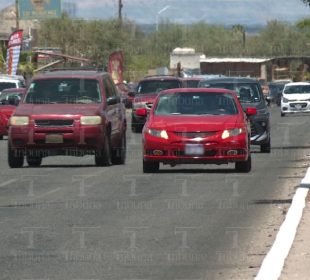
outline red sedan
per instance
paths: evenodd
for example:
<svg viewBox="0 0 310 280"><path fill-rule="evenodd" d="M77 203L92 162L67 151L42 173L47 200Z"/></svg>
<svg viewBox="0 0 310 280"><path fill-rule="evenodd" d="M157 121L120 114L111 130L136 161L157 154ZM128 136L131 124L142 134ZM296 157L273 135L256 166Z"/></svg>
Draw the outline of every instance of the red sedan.
<svg viewBox="0 0 310 280"><path fill-rule="evenodd" d="M4 139L3 138L4 135L8 135L8 121L11 116L14 112L16 108L17 104L16 100L20 100L23 96L25 94L26 90L25 88L12 88L10 89L6 89L2 91L0 98L0 139Z"/></svg>
<svg viewBox="0 0 310 280"><path fill-rule="evenodd" d="M162 91L158 97L153 106L143 130L143 172L147 173L158 172L160 163L172 165L192 163L205 164L227 164L233 162L235 163L235 167L238 172L249 172L251 168L250 141L249 128L247 116L256 114L256 108L247 108L245 113L243 110L234 91L224 89L202 88L178 88ZM147 115L146 109L140 108L136 113L142 115Z"/></svg>

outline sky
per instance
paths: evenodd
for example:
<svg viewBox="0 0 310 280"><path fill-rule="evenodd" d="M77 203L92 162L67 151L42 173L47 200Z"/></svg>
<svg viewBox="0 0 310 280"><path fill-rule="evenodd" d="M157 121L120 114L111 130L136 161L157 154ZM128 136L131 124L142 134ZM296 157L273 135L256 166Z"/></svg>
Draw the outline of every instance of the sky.
<svg viewBox="0 0 310 280"><path fill-rule="evenodd" d="M301 0L122 0L124 6L123 11L123 16L138 23L148 23L153 24L158 21L168 19L172 22L189 24L198 21L204 21L208 23L221 24L241 24L246 25L265 24L271 20L289 21L293 23L305 17L310 17L310 7L303 4ZM76 3L77 7L77 17L88 19L110 18L117 17L118 11L118 0L64 0L64 1ZM14 0L0 0L0 9L14 3ZM160 12L165 7L164 11Z"/></svg>

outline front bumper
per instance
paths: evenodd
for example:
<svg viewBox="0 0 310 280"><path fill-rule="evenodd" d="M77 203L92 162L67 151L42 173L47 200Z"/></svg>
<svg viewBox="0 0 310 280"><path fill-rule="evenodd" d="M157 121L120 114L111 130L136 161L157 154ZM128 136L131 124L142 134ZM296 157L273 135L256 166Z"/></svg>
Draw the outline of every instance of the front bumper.
<svg viewBox="0 0 310 280"><path fill-rule="evenodd" d="M281 112L284 113L297 113L310 112L310 101L296 101L284 103L282 99L281 104Z"/></svg>
<svg viewBox="0 0 310 280"><path fill-rule="evenodd" d="M247 142L243 140L237 140L229 142L218 143L212 142L214 143L198 143L194 144L191 142L165 143L154 140L150 140L144 141L143 153L143 157L145 161L153 161L160 162L173 165L174 164L191 163L204 164L226 164L231 162L246 161L249 155L249 151L247 148ZM196 145L203 146L203 154L199 155L190 155L186 154L186 145Z"/></svg>
<svg viewBox="0 0 310 280"><path fill-rule="evenodd" d="M9 126L9 138L10 144L13 149L28 150L38 150L45 151L43 150L54 151L59 154L62 154L62 151L72 150L85 152L89 151L100 150L104 147L104 132L103 125L81 126L79 121L75 121L73 125L68 127L38 127L34 125L33 121L31 121L29 126Z"/></svg>

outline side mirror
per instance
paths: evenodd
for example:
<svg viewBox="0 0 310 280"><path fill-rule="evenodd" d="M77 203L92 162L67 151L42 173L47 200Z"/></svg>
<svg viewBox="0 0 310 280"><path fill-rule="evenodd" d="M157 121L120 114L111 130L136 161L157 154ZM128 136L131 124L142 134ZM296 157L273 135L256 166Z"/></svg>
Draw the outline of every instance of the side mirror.
<svg viewBox="0 0 310 280"><path fill-rule="evenodd" d="M120 103L121 99L119 96L112 96L114 97L109 97L107 100L107 105L114 105L118 103Z"/></svg>
<svg viewBox="0 0 310 280"><path fill-rule="evenodd" d="M20 100L18 96L12 96L8 98L8 103L9 105L18 106L18 105L20 101Z"/></svg>
<svg viewBox="0 0 310 280"><path fill-rule="evenodd" d="M146 117L147 115L147 109L145 108L140 108L136 109L135 113L137 116Z"/></svg>
<svg viewBox="0 0 310 280"><path fill-rule="evenodd" d="M250 107L246 108L245 112L247 116L253 116L257 114L257 109L254 107Z"/></svg>
<svg viewBox="0 0 310 280"><path fill-rule="evenodd" d="M129 93L128 91L128 96L131 97L135 97L136 93L137 92L130 91Z"/></svg>

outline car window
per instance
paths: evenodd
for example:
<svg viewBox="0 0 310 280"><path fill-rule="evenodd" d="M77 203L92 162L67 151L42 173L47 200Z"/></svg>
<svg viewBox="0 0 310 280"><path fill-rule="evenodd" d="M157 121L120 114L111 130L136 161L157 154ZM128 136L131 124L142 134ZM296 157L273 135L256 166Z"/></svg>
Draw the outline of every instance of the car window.
<svg viewBox="0 0 310 280"><path fill-rule="evenodd" d="M9 98L10 98L13 97L11 98L17 97L20 101L21 97L22 99L23 93L15 92L6 92L8 93L3 93L0 97L0 104L5 105L9 104Z"/></svg>
<svg viewBox="0 0 310 280"><path fill-rule="evenodd" d="M43 80L44 79L35 80L31 83L27 92L26 97L24 102L27 103L41 104L56 103L77 104L100 103L101 99L99 84L96 79L65 78L55 78Z"/></svg>
<svg viewBox="0 0 310 280"><path fill-rule="evenodd" d="M189 92L183 92L181 93L171 94L167 94L161 95L157 103L155 110L155 115L221 115L233 115L239 113L233 97L231 94L213 93Z"/></svg>
<svg viewBox="0 0 310 280"><path fill-rule="evenodd" d="M284 93L287 94L304 94L302 93L309 94L310 92L310 85L293 85L289 86L286 86L284 90Z"/></svg>
<svg viewBox="0 0 310 280"><path fill-rule="evenodd" d="M17 87L16 83L12 82L0 82L0 91L3 91L1 90L11 88L15 88Z"/></svg>
<svg viewBox="0 0 310 280"><path fill-rule="evenodd" d="M197 88L199 83L199 80L184 80L183 83L183 87L186 88Z"/></svg>
<svg viewBox="0 0 310 280"><path fill-rule="evenodd" d="M257 83L233 83L235 82L230 83L224 82L226 83L216 82L204 81L199 84L199 87L214 88L223 88L236 91L241 103L251 103L260 102L261 98L260 91Z"/></svg>
<svg viewBox="0 0 310 280"><path fill-rule="evenodd" d="M138 94L142 94L157 93L163 90L175 88L179 88L182 86L181 85L180 81L176 80L151 80L147 81L141 81L138 86L137 91Z"/></svg>

